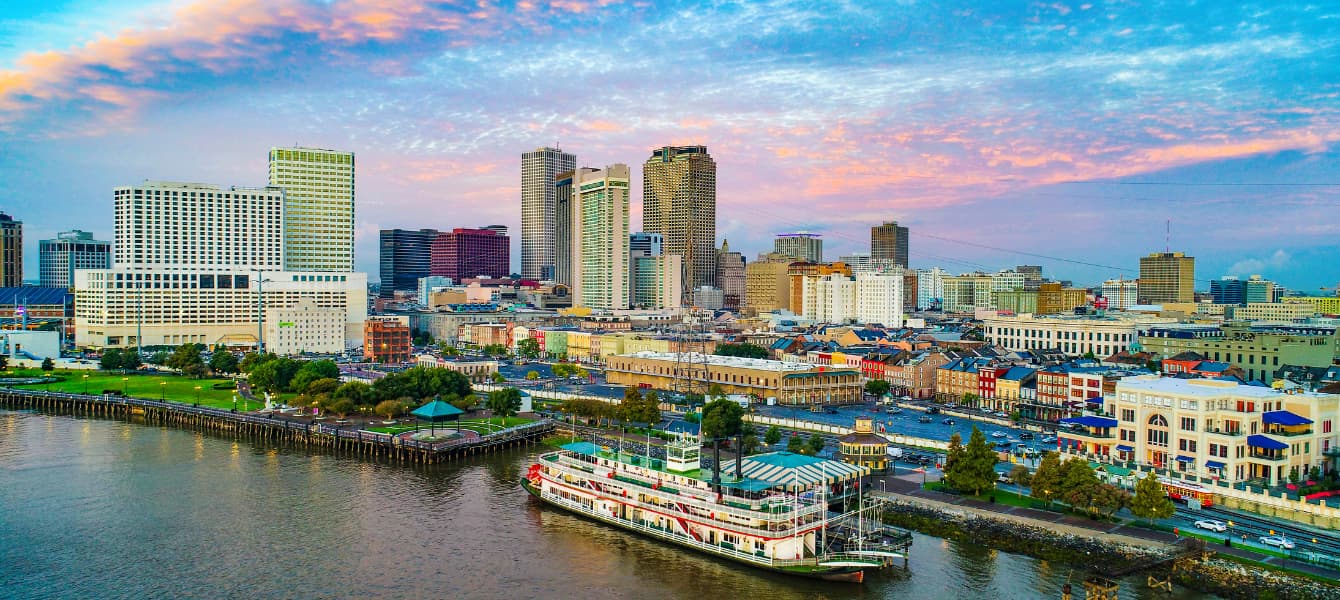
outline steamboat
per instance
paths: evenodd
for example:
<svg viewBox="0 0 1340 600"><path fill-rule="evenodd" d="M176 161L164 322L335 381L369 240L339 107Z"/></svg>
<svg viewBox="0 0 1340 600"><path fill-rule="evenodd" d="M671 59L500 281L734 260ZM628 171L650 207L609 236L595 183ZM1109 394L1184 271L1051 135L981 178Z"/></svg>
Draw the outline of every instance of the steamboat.
<svg viewBox="0 0 1340 600"><path fill-rule="evenodd" d="M906 569L911 534L879 523L881 499L862 494L861 477L869 472L866 467L785 452L758 455L724 463L721 471L735 475L717 476L700 468L700 445L696 438L680 438L665 445L665 459L627 453L588 442L575 442L539 456L520 483L531 495L546 503L604 523L707 554L775 572L836 581L862 582L867 572L892 568L899 558ZM848 510L831 510L836 505Z"/></svg>

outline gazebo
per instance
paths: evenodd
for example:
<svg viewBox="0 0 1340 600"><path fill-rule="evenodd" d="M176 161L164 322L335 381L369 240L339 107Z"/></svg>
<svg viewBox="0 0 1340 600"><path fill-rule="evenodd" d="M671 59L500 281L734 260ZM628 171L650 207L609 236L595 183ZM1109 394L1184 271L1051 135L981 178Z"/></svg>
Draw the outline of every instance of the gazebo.
<svg viewBox="0 0 1340 600"><path fill-rule="evenodd" d="M421 420L426 420L430 422L430 433L435 434L435 423L442 421L457 421L464 412L448 403L441 400L440 395L432 401L412 411L411 415ZM459 431L459 423L456 430Z"/></svg>

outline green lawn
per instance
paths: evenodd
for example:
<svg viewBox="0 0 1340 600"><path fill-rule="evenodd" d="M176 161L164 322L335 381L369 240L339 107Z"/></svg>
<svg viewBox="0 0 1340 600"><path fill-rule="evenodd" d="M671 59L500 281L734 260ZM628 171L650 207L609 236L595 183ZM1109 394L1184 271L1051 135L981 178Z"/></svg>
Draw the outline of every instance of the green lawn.
<svg viewBox="0 0 1340 600"><path fill-rule="evenodd" d="M446 422L436 424L436 430L453 430L457 428L476 432L482 435L533 422L534 419L513 416L505 419L500 418L484 419L464 419L457 422ZM430 429L430 424L426 423L411 424L367 428L366 431L396 435L404 432Z"/></svg>
<svg viewBox="0 0 1340 600"><path fill-rule="evenodd" d="M48 384L19 385L14 388L57 391L71 393L101 394L103 390L124 390L127 396L151 399L160 399L191 404L197 401L203 406L232 409L235 390L212 389L215 384L231 384L231 380L223 378L194 379L177 375L160 373L156 374L129 373L125 374L100 371L58 371L50 373L65 380ZM40 376L45 374L39 370L28 369L15 369L8 375L17 376ZM255 410L261 406L256 402L247 402L238 395L238 408Z"/></svg>

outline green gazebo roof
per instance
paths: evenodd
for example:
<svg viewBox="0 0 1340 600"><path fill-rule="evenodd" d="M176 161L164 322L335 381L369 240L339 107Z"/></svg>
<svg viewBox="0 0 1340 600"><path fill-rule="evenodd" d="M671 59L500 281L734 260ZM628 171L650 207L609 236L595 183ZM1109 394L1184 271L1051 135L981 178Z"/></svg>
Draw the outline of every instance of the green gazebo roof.
<svg viewBox="0 0 1340 600"><path fill-rule="evenodd" d="M440 399L436 399L412 411L411 415L425 420L434 421L451 420L457 418L465 412Z"/></svg>

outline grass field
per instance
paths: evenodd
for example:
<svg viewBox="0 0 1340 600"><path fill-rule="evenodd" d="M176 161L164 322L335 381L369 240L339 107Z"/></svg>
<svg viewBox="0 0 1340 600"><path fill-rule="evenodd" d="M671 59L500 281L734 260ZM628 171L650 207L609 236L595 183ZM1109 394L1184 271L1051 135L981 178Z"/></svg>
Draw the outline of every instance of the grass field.
<svg viewBox="0 0 1340 600"><path fill-rule="evenodd" d="M12 386L18 389L31 389L78 393L101 394L103 390L123 390L127 396L151 399L164 399L171 401L192 404L198 400L201 405L217 408L232 409L235 390L212 389L215 384L232 384L231 380L223 378L195 379L172 374L160 373L151 374L133 373L124 374L100 371L58 371L49 374L65 380L48 384L37 384ZM41 376L47 374L35 369L15 369L6 373L7 376ZM247 402L238 395L238 408L254 410L259 407L257 402Z"/></svg>
<svg viewBox="0 0 1340 600"><path fill-rule="evenodd" d="M496 432L500 430L533 422L533 419L515 417L484 419L464 419L457 422L443 422L436 425L436 430L456 430L458 422L461 430L473 431L482 435ZM426 423L366 428L366 431L396 435L404 432L430 429L430 424Z"/></svg>

